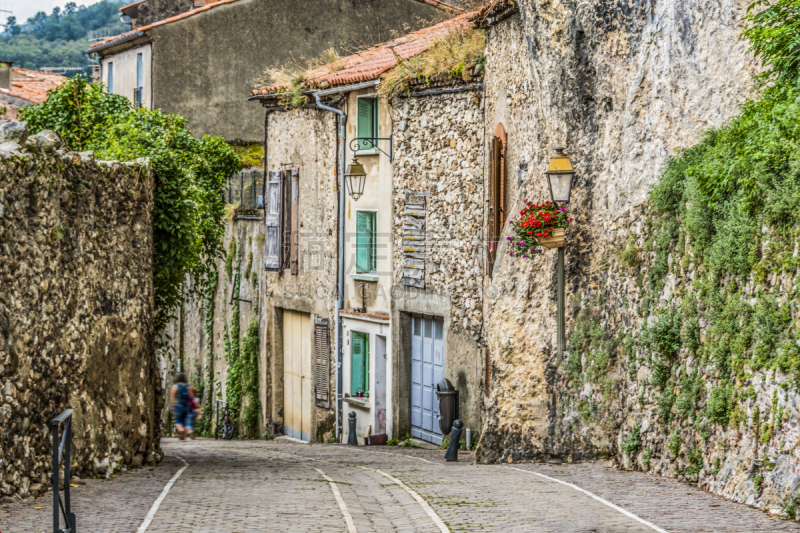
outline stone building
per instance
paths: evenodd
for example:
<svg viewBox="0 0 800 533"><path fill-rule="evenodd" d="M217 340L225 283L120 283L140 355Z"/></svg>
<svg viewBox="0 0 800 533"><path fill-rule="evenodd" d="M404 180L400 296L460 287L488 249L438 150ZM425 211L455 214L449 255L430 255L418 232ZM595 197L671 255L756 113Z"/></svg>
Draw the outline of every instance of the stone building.
<svg viewBox="0 0 800 533"><path fill-rule="evenodd" d="M244 99L267 69L291 62L305 62L317 57L331 47L339 51L381 42L393 35L462 12L457 6L438 0L367 0L356 2L332 0L317 0L313 11L304 3L288 1L240 0L203 1L161 0L143 0L121 8L121 13L131 19L131 31L94 44L86 53L99 55L101 67L100 79L114 93L124 95L136 104L179 114L187 118L195 135L219 135L229 141L260 142L263 137L263 119Z"/></svg>
<svg viewBox="0 0 800 533"><path fill-rule="evenodd" d="M0 495L7 499L41 494L48 488L52 462L52 439L50 421L67 408L73 408L72 472L80 476L105 476L124 466L135 467L160 461L160 411L163 400L154 347L153 244L152 218L154 177L148 164L95 161L91 153L64 152L56 133L45 131L28 138L26 123L10 122L0 126L0 360Z"/></svg>
<svg viewBox="0 0 800 533"><path fill-rule="evenodd" d="M0 120L15 121L17 117L17 111L21 108L31 105L45 102L49 90L57 87L67 79L63 76L50 72L40 72L13 66L13 62L0 61L0 110L4 110L0 115Z"/></svg>

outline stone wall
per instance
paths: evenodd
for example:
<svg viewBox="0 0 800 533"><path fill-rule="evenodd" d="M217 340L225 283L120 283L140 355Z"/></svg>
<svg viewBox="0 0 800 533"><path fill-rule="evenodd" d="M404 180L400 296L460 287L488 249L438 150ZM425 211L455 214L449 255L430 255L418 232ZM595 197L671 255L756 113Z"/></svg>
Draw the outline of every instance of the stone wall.
<svg viewBox="0 0 800 533"><path fill-rule="evenodd" d="M393 253L394 276L393 307L394 337L399 361L410 332L399 330L404 323L398 312L444 316L445 346L445 375L460 392L460 412L463 423L477 434L482 424L483 378L484 367L480 339L483 321L481 280L484 272L481 232L484 200L483 99L481 90L392 100L395 152L393 183L394 222ZM425 289L405 287L403 283L405 191L427 192L425 217ZM408 384L398 383L397 389L408 388ZM404 430L402 422L398 427L402 435Z"/></svg>
<svg viewBox="0 0 800 533"><path fill-rule="evenodd" d="M147 164L96 162L90 152L83 153L55 151L59 140L49 131L28 139L24 123L6 123L0 130L0 155L0 392L0 493L7 498L42 492L50 482L52 443L49 421L67 408L74 409L73 470L79 476L110 475L117 467L135 467L160 460L158 413L162 399L153 346L152 212L154 179Z"/></svg>
<svg viewBox="0 0 800 533"><path fill-rule="evenodd" d="M715 493L763 507L777 508L796 484L797 395L788 377L773 370L750 371L730 384L721 379L708 355L720 339L711 335L716 317L709 306L690 309L701 294L721 294L757 308L759 295L774 296L780 305L792 296L791 272L761 279L757 274L741 286L726 280L710 288L685 236L677 238L666 253L656 254L653 243L660 230L645 202L668 157L697 141L703 129L720 125L737 113L739 103L748 96L755 67L740 33L747 1L596 4L582 1L552 4L531 0L518 1L521 13L488 30L487 76L487 134L501 121L509 133L508 171L515 174L521 162L529 163L527 176L511 193L515 213L525 200L546 200L543 171L553 146L565 145L578 172L570 206L574 219L566 238L566 309L568 349L561 361L556 357L556 251L549 251L528 260L500 253L489 285L486 309L493 370L492 393L478 459L483 461L536 459L567 462L606 456L620 465L696 482ZM681 347L669 369L668 388L656 385L661 364L652 347L677 312L683 325L696 321L696 332L679 327ZM729 395L730 422L715 423L715 410L723 392ZM651 294L648 290L657 261L666 272L664 287ZM697 348L684 338L687 331L698 336ZM764 243L772 238L765 228Z"/></svg>

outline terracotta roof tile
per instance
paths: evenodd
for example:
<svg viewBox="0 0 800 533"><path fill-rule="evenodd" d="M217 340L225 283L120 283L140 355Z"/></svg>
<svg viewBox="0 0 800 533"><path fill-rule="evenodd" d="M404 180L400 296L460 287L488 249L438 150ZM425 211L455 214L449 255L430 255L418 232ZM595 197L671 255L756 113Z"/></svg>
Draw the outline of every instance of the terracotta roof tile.
<svg viewBox="0 0 800 533"><path fill-rule="evenodd" d="M474 13L467 13L436 25L419 30L394 40L371 47L362 52L341 58L334 62L312 70L306 79L310 86L325 88L333 86L373 80L396 65L398 61L407 59L428 50L434 42L456 29L469 27ZM252 90L252 95L264 95L280 92L287 87L280 83Z"/></svg>
<svg viewBox="0 0 800 533"><path fill-rule="evenodd" d="M34 71L18 67L12 67L13 72L17 77L12 78L12 91L0 89L4 93L37 104L44 102L47 98L47 92L51 89L55 88L62 84L67 78L58 74L47 72Z"/></svg>

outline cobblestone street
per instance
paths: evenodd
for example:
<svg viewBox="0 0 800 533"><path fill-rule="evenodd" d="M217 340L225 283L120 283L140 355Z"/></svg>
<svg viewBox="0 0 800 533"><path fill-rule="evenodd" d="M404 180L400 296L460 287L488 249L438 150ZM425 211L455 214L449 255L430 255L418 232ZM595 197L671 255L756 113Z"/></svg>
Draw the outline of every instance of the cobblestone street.
<svg viewBox="0 0 800 533"><path fill-rule="evenodd" d="M462 453L460 463L450 465L442 460L443 451L399 448L354 449L343 445L305 445L284 441L228 441L200 440L183 444L167 438L162 444L166 456L161 465L105 480L84 480L73 491L73 506L78 518L78 531L92 533L140 532L161 533L180 531L227 533L332 531L362 533L392 531L425 532L468 531L565 532L753 532L800 531L800 526L742 505L735 504L680 483L631 472L624 472L590 463L559 466L527 464L500 466L470 465L471 453ZM0 506L0 533L51 532L52 494ZM153 515L151 509L170 480L185 464L189 465L177 479Z"/></svg>

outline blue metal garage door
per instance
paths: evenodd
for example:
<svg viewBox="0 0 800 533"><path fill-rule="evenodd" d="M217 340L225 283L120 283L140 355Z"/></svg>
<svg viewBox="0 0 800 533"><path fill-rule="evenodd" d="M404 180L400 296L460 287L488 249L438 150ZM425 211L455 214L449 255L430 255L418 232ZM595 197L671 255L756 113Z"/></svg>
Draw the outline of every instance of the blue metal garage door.
<svg viewBox="0 0 800 533"><path fill-rule="evenodd" d="M415 437L437 444L442 442L443 437L439 428L438 416L439 412L438 400L435 394L436 385L443 377L443 318L432 318L412 317L411 382L411 434Z"/></svg>

